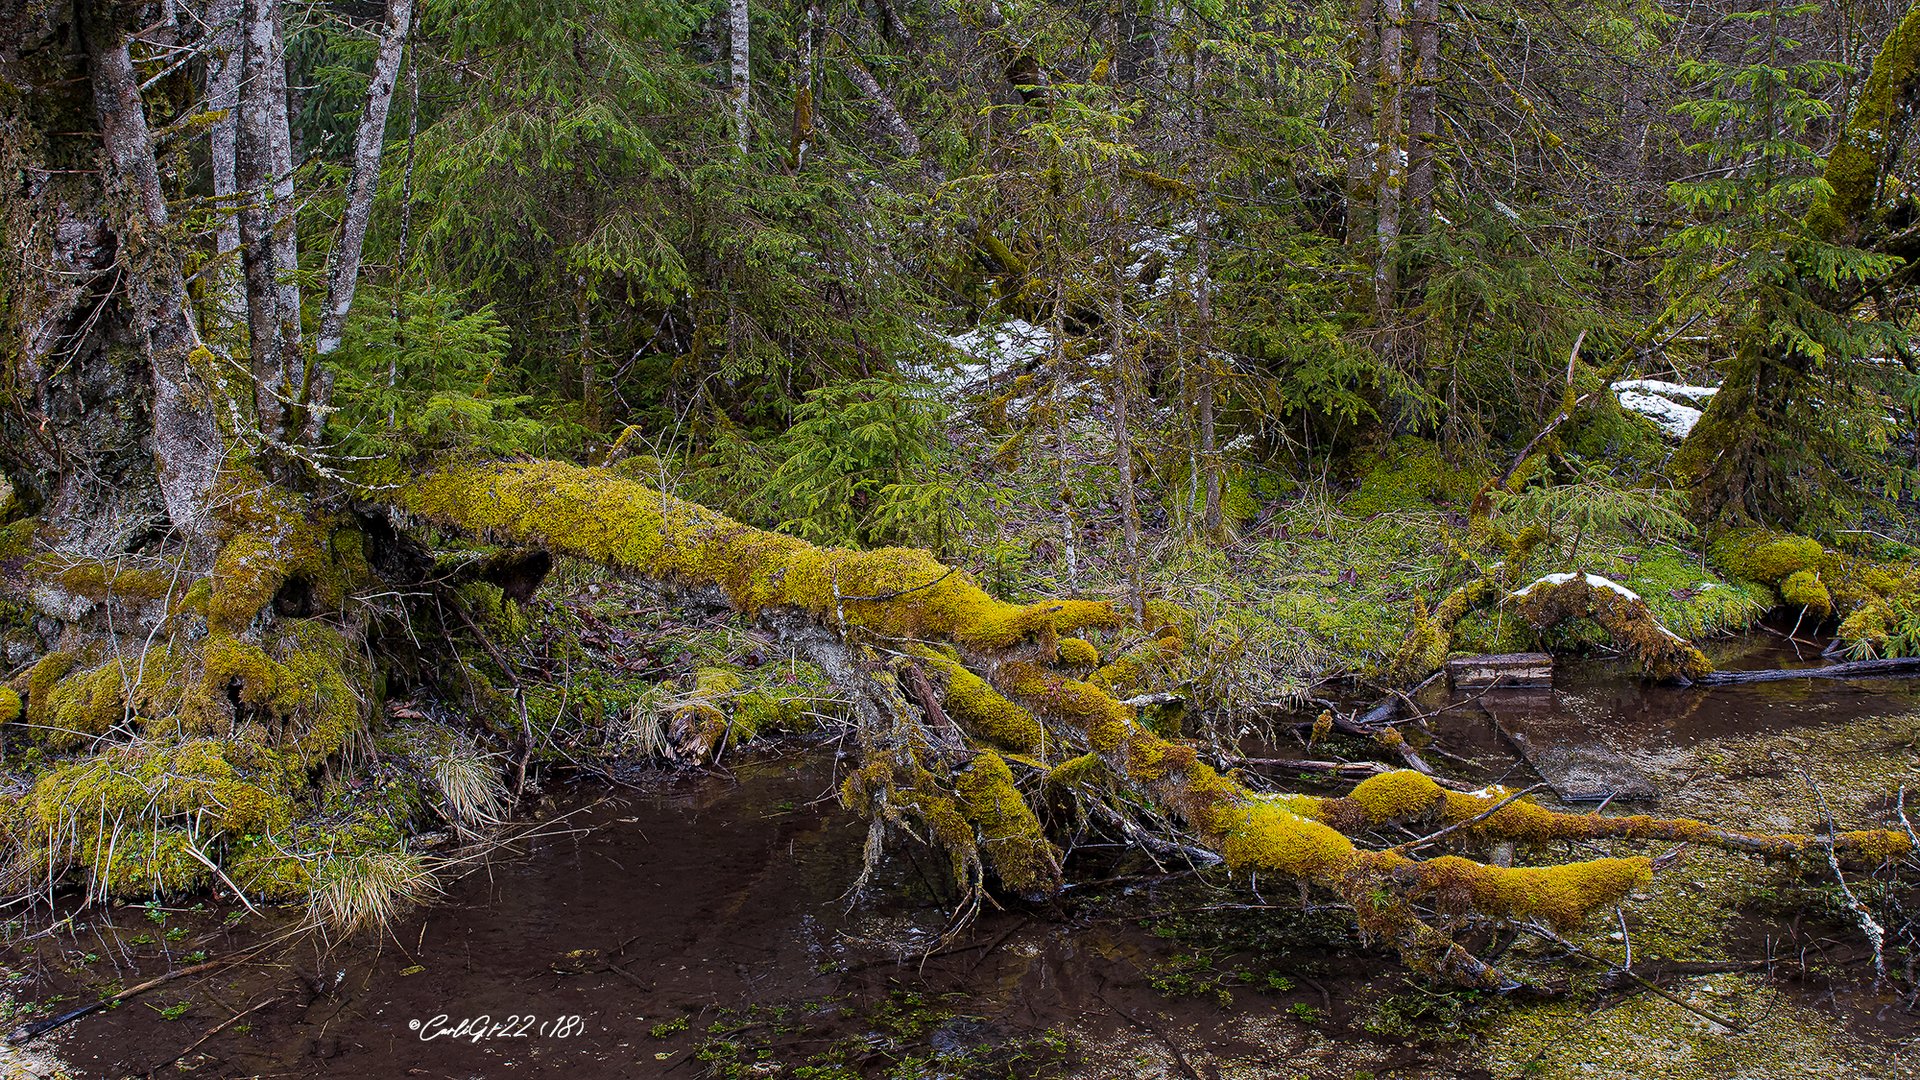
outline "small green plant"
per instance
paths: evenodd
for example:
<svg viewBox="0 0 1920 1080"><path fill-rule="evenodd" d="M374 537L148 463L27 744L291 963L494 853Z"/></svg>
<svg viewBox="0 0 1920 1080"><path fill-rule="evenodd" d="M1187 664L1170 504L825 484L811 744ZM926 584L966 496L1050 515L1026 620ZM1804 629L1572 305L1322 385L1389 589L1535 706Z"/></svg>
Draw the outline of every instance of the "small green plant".
<svg viewBox="0 0 1920 1080"><path fill-rule="evenodd" d="M940 462L945 408L929 387L892 379L872 378L827 386L811 392L794 413L794 421L777 446L784 459L770 480L782 514L781 528L811 540L833 543L925 543L938 548L962 524L961 492L933 466Z"/></svg>
<svg viewBox="0 0 1920 1080"><path fill-rule="evenodd" d="M163 1007L153 1005L149 1002L149 1007L154 1009L165 1020L170 1022L179 1020L189 1012L192 1006L190 1002L181 1002Z"/></svg>
<svg viewBox="0 0 1920 1080"><path fill-rule="evenodd" d="M1302 1023L1313 1025L1320 1024L1324 1017L1323 1011L1319 1007L1303 1002L1296 1002L1288 1007L1289 1013Z"/></svg>
<svg viewBox="0 0 1920 1080"><path fill-rule="evenodd" d="M1383 997L1372 1005L1362 1023L1364 1030L1377 1035L1441 1041L1456 1041L1470 1038L1490 1022L1494 1013L1481 993L1472 990L1458 989L1441 991L1409 982L1405 991Z"/></svg>
<svg viewBox="0 0 1920 1080"><path fill-rule="evenodd" d="M687 1030L690 1022L688 1017L683 1015L672 1020L654 1024L649 1030L650 1036L657 1039L664 1039L676 1034Z"/></svg>

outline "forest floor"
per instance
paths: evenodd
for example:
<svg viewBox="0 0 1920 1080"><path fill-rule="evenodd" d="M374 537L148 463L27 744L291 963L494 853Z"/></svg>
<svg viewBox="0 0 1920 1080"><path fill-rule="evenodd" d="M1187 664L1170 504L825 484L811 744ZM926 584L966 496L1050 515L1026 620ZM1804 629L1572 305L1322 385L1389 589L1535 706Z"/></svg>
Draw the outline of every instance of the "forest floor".
<svg viewBox="0 0 1920 1080"><path fill-rule="evenodd" d="M1595 924L1564 939L1587 955L1524 933L1506 947L1502 964L1557 993L1542 1000L1452 990L1423 982L1354 936L1349 913L1300 900L1285 883L1222 891L1213 875L1087 840L1069 855L1070 889L1051 910L1009 906L929 957L953 902L935 855L908 845L850 908L865 828L831 797L842 768L832 728L731 751L714 770L620 766L617 784L552 770L515 838L378 941L331 944L314 935L248 963L73 1023L17 1075L114 1077L189 1068L207 1075L493 1075L799 1077L1329 1077L1902 1077L1920 1069L1920 1021L1894 991L1875 991L1866 944L1825 868L1789 868L1688 848L1625 906L1622 924ZM1531 778L1496 725L1513 717L1605 744L1658 789L1658 800L1609 810L1690 814L1727 826L1818 831L1823 798L1841 827L1894 819L1893 795L1920 772L1920 684L1812 681L1697 690L1644 685L1617 661L1564 664L1556 691L1505 698L1431 690L1421 701L1459 779L1517 785ZM575 620L574 639L628 660L603 667L641 690L572 679L571 694L603 694L601 732L696 690L696 673L718 663L799 700L819 686L754 629L661 607L646 594L579 567L562 567L541 617ZM41 1014L205 955L220 956L270 938L298 916L222 908L129 905L95 910L36 942L19 920L4 956L16 1015ZM423 1040L412 1026L442 1015L582 1019L569 1039ZM1723 667L1773 667L1796 662L1776 636L1764 634L1714 648ZM1866 876L1848 877L1882 911L1913 911L1917 899ZM554 746L583 760L625 744L555 728ZM1312 755L1378 753L1371 743L1337 738ZM1894 967L1912 954L1914 926L1894 924ZM1630 943L1634 970L1684 1005L1617 974ZM1312 787L1283 767L1267 769L1274 783ZM1304 748L1249 744L1248 750L1285 758Z"/></svg>

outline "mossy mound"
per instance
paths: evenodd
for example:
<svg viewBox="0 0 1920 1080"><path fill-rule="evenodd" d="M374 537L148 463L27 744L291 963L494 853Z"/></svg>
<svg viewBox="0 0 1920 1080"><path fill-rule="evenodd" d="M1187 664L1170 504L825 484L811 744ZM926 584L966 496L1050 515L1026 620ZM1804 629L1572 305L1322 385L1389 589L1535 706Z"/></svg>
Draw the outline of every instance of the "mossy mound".
<svg viewBox="0 0 1920 1080"><path fill-rule="evenodd" d="M1759 529L1730 529L1716 538L1709 549L1714 564L1730 576L1748 581L1769 592L1773 603L1791 608L1817 624L1829 618L1838 619L1837 635L1853 657L1913 655L1920 646L1920 564L1910 560L1885 562L1826 548L1811 538Z"/></svg>
<svg viewBox="0 0 1920 1080"><path fill-rule="evenodd" d="M1428 510L1445 506L1463 507L1472 502L1492 471L1481 463L1449 461L1431 441L1405 435L1384 445L1360 452L1353 461L1356 489L1342 500L1342 510L1361 517L1384 513Z"/></svg>

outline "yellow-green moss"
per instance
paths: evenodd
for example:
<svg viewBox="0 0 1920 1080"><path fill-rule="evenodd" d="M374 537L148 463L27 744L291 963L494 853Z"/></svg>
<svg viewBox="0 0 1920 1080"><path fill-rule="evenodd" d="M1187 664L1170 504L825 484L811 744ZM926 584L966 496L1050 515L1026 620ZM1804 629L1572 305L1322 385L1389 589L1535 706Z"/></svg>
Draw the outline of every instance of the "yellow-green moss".
<svg viewBox="0 0 1920 1080"><path fill-rule="evenodd" d="M1777 585L1795 572L1818 569L1825 553L1821 545L1810 538L1758 529L1727 530L1710 544L1710 557L1714 565L1729 575L1768 585Z"/></svg>
<svg viewBox="0 0 1920 1080"><path fill-rule="evenodd" d="M1041 896L1057 893L1062 880L1058 854L1016 786L1011 770L998 754L988 751L976 755L968 766L956 774L954 787L960 812L977 828L985 860L1006 887L1022 895Z"/></svg>
<svg viewBox="0 0 1920 1080"><path fill-rule="evenodd" d="M170 569L122 559L111 560L77 559L55 551L31 559L22 571L29 582L46 582L72 594L94 600L103 600L110 596L133 600L146 600L166 595L180 577Z"/></svg>
<svg viewBox="0 0 1920 1080"><path fill-rule="evenodd" d="M1872 226L1884 165L1890 162L1899 142L1916 80L1920 80L1920 9L1911 9L1878 50L1867 80L1826 163L1823 177L1827 181L1808 216L1809 227L1828 239L1844 238L1847 233Z"/></svg>
<svg viewBox="0 0 1920 1080"><path fill-rule="evenodd" d="M1398 770L1363 779L1346 797L1363 812L1365 825L1374 826L1396 821L1415 821L1432 815L1444 802L1445 792L1429 777L1412 770Z"/></svg>
<svg viewBox="0 0 1920 1080"><path fill-rule="evenodd" d="M358 531L315 509L303 498L243 467L225 474L218 497L223 543L213 568L207 614L211 628L238 633L251 624L287 581L297 578L307 585L307 600L316 612L336 611L354 587L372 578Z"/></svg>
<svg viewBox="0 0 1920 1080"><path fill-rule="evenodd" d="M1023 754L1043 756L1046 748L1046 732L1030 712L1009 700L967 668L931 649L920 648L911 651L945 684L941 702L949 715L967 732L1000 748Z"/></svg>
<svg viewBox="0 0 1920 1080"><path fill-rule="evenodd" d="M250 896L272 901L296 900L306 896L315 882L307 861L286 852L270 837L244 837L230 846L223 863L224 871L234 884Z"/></svg>
<svg viewBox="0 0 1920 1080"><path fill-rule="evenodd" d="M1108 775L1103 759L1096 753L1086 753L1067 760L1054 767L1047 775L1048 785L1070 786L1076 784L1096 782Z"/></svg>
<svg viewBox="0 0 1920 1080"><path fill-rule="evenodd" d="M84 833L75 860L103 893L119 899L181 896L209 885L212 875L204 863L189 851L196 846L187 829L136 824L120 831Z"/></svg>
<svg viewBox="0 0 1920 1080"><path fill-rule="evenodd" d="M257 748L207 738L167 744L137 743L111 747L83 760L55 767L36 782L22 805L33 821L52 829L69 818L86 821L100 815L164 819L192 815L203 819L211 831L242 833L287 827L293 809L289 796L279 788L273 755Z"/></svg>
<svg viewBox="0 0 1920 1080"><path fill-rule="evenodd" d="M1825 548L1810 538L1756 529L1744 529L1725 532L1711 546L1712 560L1725 572L1775 589L1782 603L1803 609L1814 618L1839 617L1838 637L1850 645L1877 654L1883 649L1897 620L1893 603L1911 603L1920 596L1920 565L1877 562Z"/></svg>
<svg viewBox="0 0 1920 1080"><path fill-rule="evenodd" d="M1344 500L1345 511L1362 516L1395 511L1429 510L1435 505L1471 503L1489 471L1478 464L1449 462L1432 441L1406 435L1386 445L1362 452L1356 461L1357 489Z"/></svg>
<svg viewBox="0 0 1920 1080"><path fill-rule="evenodd" d="M1577 926L1596 910L1616 905L1651 880L1651 863L1646 857L1607 858L1543 867L1502 868L1483 865L1457 856L1443 855L1422 863L1421 887L1441 909L1453 914L1474 913L1512 919L1543 918L1562 930Z"/></svg>
<svg viewBox="0 0 1920 1080"><path fill-rule="evenodd" d="M1063 637L1058 641L1056 653L1057 662L1066 667L1080 667L1091 668L1098 665L1100 659L1098 651L1089 641L1075 637Z"/></svg>
<svg viewBox="0 0 1920 1080"><path fill-rule="evenodd" d="M1815 571L1800 570L1788 575L1779 585L1782 598L1787 604L1802 608L1810 615L1816 618L1823 618L1832 611L1833 603L1832 596Z"/></svg>
<svg viewBox="0 0 1920 1080"><path fill-rule="evenodd" d="M31 517L0 526L0 560L16 558L27 554L32 548L32 543L37 527L37 521Z"/></svg>
<svg viewBox="0 0 1920 1080"><path fill-rule="evenodd" d="M1249 795L1243 800L1222 802L1213 821L1220 853L1232 869L1243 874L1274 873L1325 883L1344 873L1357 858L1352 840L1330 827L1300 814L1298 804L1284 797Z"/></svg>
<svg viewBox="0 0 1920 1080"><path fill-rule="evenodd" d="M1049 640L1079 627L1119 625L1118 611L1105 601L1051 601L1022 606L995 600L963 573L944 566L923 550L895 548L862 551L817 547L799 539L747 527L709 509L671 497L608 471L550 462L447 466L402 487L395 500L410 513L505 541L537 545L689 585L720 587L739 611L750 613L777 606L796 607L820 618L896 638L944 638L978 648L1005 648L1025 640Z"/></svg>
<svg viewBox="0 0 1920 1080"><path fill-rule="evenodd" d="M36 725L50 724L52 717L52 689L58 681L76 666L80 659L78 652L66 650L56 650L46 654L30 668L20 680L17 689L24 691L26 698L26 721Z"/></svg>

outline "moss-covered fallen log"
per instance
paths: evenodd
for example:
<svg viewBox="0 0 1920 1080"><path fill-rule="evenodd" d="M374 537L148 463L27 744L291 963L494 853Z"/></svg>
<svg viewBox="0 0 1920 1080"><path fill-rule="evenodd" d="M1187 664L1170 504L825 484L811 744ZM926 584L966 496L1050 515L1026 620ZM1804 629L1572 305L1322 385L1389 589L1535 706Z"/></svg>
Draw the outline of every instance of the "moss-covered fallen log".
<svg viewBox="0 0 1920 1080"><path fill-rule="evenodd" d="M1806 835L1748 836L1695 821L1560 814L1497 789L1461 795L1411 771L1372 777L1339 798L1257 793L1202 761L1196 749L1152 733L1129 704L1080 674L1099 668L1098 649L1075 632L1120 629L1122 615L1106 602L1070 600L1011 605L985 594L967 575L915 550L835 550L752 528L603 470L523 462L446 465L401 487L392 501L406 516L488 538L602 561L681 589L718 591L737 612L789 619L828 630L850 659L835 666L845 675L880 682L883 722L862 735L868 761L846 784L847 801L946 848L971 896L988 867L1018 892L1057 885L1058 863L1008 765L1013 760L1055 789L1068 785L1117 809L1145 805L1246 879L1287 878L1329 890L1352 906L1359 924L1418 970L1470 986L1507 986L1503 974L1459 946L1441 925L1466 917L1547 921L1565 928L1617 903L1648 880L1652 865L1643 855L1505 868L1449 854L1420 860L1393 846L1366 847L1367 836L1391 825L1459 826L1463 836L1531 843L1602 839L1684 841L1781 858L1825 843ZM1648 642L1629 637L1648 621L1635 599L1572 577L1518 593L1515 600L1597 619L1645 653L1651 669L1699 673L1698 651L1666 634ZM1832 841L1843 856L1874 863L1908 850L1904 834L1866 830ZM940 697L938 706L910 705L886 656L908 662Z"/></svg>

